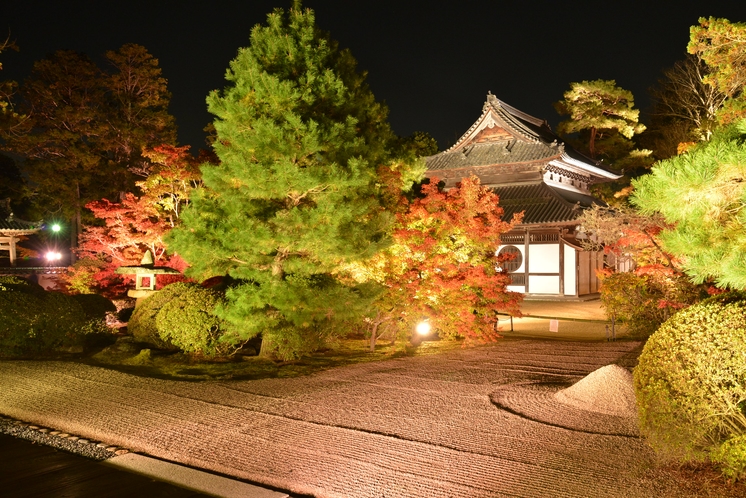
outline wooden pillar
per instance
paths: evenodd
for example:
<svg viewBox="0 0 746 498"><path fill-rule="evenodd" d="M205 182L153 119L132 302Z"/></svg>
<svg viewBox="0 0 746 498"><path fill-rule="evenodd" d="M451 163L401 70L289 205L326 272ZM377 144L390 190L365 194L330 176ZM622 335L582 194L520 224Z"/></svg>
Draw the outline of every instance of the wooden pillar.
<svg viewBox="0 0 746 498"><path fill-rule="evenodd" d="M9 239L10 264L10 265L15 267L16 253L16 240L17 240L14 236L10 236Z"/></svg>
<svg viewBox="0 0 746 498"><path fill-rule="evenodd" d="M564 243L563 235L565 230L559 229L558 243L559 251L559 292L560 296L564 296L565 292L564 291Z"/></svg>

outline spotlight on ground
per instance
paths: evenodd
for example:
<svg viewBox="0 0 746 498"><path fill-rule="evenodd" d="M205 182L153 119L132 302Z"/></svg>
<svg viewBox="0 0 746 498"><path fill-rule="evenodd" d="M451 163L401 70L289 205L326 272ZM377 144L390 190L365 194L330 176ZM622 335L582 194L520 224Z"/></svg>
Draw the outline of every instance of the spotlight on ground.
<svg viewBox="0 0 746 498"><path fill-rule="evenodd" d="M422 336L425 336L429 334L431 330L431 326L429 322L430 321L425 320L423 321L422 321L417 324L415 329L418 334Z"/></svg>

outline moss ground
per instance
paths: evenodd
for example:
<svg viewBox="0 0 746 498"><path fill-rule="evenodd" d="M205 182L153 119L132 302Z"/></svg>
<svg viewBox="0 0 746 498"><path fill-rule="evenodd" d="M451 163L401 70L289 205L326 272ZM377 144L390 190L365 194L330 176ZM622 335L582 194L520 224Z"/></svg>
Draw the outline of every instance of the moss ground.
<svg viewBox="0 0 746 498"><path fill-rule="evenodd" d="M249 380L267 378L286 378L302 376L341 366L376 361L383 361L399 357L435 354L462 347L462 343L457 341L425 341L416 347L399 343L393 345L387 344L377 345L375 352L368 351L368 341L363 339L346 339L338 342L334 347L294 361L286 362L273 361L259 356L245 356L237 355L225 358L209 358L134 347L124 350L113 348L106 348L78 360L88 364L108 368L141 376L166 379L199 381L225 379Z"/></svg>

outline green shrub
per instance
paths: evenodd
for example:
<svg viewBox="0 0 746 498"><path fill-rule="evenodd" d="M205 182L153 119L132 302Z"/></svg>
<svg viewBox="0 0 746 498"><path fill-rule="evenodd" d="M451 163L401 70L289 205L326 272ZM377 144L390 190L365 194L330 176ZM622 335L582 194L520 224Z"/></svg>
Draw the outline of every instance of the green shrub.
<svg viewBox="0 0 746 498"><path fill-rule="evenodd" d="M156 316L156 324L159 336L165 341L177 346L183 351L189 353L196 353L211 356L218 354L226 354L233 349L230 345L219 340L226 330L227 324L222 320L213 314L216 307L224 301L221 292L204 288L195 284L180 284L182 290L177 297L164 304Z"/></svg>
<svg viewBox="0 0 746 498"><path fill-rule="evenodd" d="M84 335L106 331L104 322L100 320L90 320L76 301L69 296L56 292L47 292L37 284L26 281L18 277L0 277L0 353L7 355L32 354L45 353L64 346L81 345L84 341Z"/></svg>
<svg viewBox="0 0 746 498"><path fill-rule="evenodd" d="M116 312L117 310L116 306L108 299L98 294L77 294L71 296L81 307L88 318L105 320L107 312Z"/></svg>
<svg viewBox="0 0 746 498"><path fill-rule="evenodd" d="M640 275L630 272L621 272L602 277L602 285L600 291L601 303L610 319L613 316L626 327L631 337L646 338L679 309L701 300L700 287L693 285L686 276L655 274Z"/></svg>
<svg viewBox="0 0 746 498"><path fill-rule="evenodd" d="M723 473L728 479L735 480L740 480L746 478L746 434L728 439L711 453L711 460L721 468Z"/></svg>
<svg viewBox="0 0 746 498"><path fill-rule="evenodd" d="M703 460L726 440L746 433L746 414L744 408L746 397L746 295L738 292L713 297L679 312L661 326L647 341L634 373L634 380L642 432L657 451L665 456L681 460Z"/></svg>
<svg viewBox="0 0 746 498"><path fill-rule="evenodd" d="M156 321L156 316L163 306L171 300L178 299L181 294L185 292L187 284L181 283L175 283L165 287L161 290L141 301L136 307L129 319L127 328L129 333L133 336L136 341L150 344L159 349L168 349L172 350L179 349L174 344L162 339L158 333Z"/></svg>

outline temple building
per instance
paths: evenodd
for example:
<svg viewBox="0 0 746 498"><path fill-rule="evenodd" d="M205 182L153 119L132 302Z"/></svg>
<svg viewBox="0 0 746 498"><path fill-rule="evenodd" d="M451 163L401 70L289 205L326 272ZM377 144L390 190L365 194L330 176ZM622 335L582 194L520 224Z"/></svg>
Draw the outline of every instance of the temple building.
<svg viewBox="0 0 746 498"><path fill-rule="evenodd" d="M601 163L579 153L554 134L546 122L524 113L488 94L481 116L454 145L445 151L426 158L426 177L440 179L448 190L463 178L475 175L499 196L499 204L504 210L503 220L510 221L515 213L524 212L522 223L501 237L498 253L511 253L516 256L502 267L511 274L512 281L511 290L539 297L576 298L598 292L599 286L596 270L603 267L604 257L601 252L584 250L579 243L586 235L576 221L583 209L603 202L593 197L589 189L592 184L619 179L622 175Z"/></svg>

